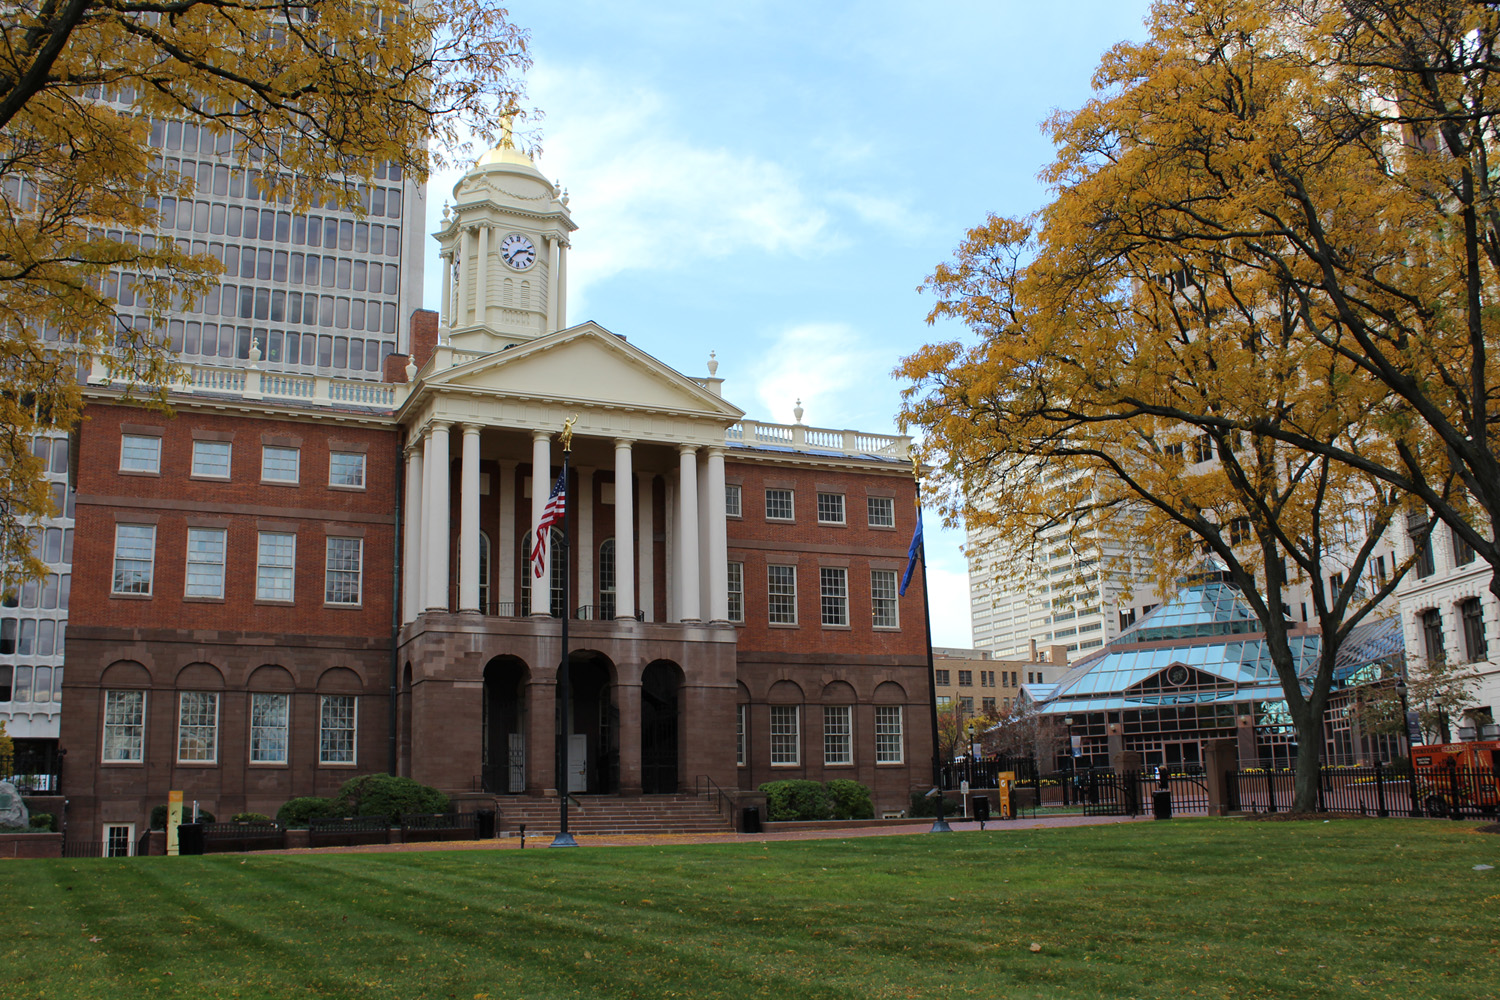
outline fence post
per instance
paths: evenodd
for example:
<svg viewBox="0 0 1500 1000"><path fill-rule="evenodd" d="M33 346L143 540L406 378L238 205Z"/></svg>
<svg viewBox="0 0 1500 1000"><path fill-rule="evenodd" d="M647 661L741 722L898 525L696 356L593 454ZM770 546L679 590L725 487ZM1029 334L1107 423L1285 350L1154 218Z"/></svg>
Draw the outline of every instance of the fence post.
<svg viewBox="0 0 1500 1000"><path fill-rule="evenodd" d="M1268 793L1268 812L1273 813L1277 812L1276 796L1275 789L1275 773L1274 768L1266 771L1266 781Z"/></svg>
<svg viewBox="0 0 1500 1000"><path fill-rule="evenodd" d="M1384 774L1381 761L1377 760L1375 763L1375 769L1378 811L1378 816L1383 818L1390 816L1386 804L1384 788Z"/></svg>
<svg viewBox="0 0 1500 1000"><path fill-rule="evenodd" d="M1318 812L1327 812L1324 788L1325 788L1326 770L1325 766L1320 762L1318 769L1317 779L1318 797Z"/></svg>
<svg viewBox="0 0 1500 1000"><path fill-rule="evenodd" d="M1458 771L1455 759L1450 758L1448 764L1450 783L1450 798L1449 819L1458 820L1463 818L1462 798L1460 792Z"/></svg>

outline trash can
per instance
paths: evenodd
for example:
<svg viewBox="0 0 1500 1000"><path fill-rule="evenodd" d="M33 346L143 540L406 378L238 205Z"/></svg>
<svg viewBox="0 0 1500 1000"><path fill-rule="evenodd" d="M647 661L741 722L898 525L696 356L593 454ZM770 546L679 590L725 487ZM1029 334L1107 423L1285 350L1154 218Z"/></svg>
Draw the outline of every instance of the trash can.
<svg viewBox="0 0 1500 1000"><path fill-rule="evenodd" d="M494 839L496 830L496 811L492 809L478 809L475 813L476 818L475 827L475 839Z"/></svg>
<svg viewBox="0 0 1500 1000"><path fill-rule="evenodd" d="M180 856L197 856L205 854L206 834L205 826L199 822L194 824L180 824L178 828L178 847Z"/></svg>
<svg viewBox="0 0 1500 1000"><path fill-rule="evenodd" d="M741 833L752 834L763 832L758 805L744 806L741 813Z"/></svg>
<svg viewBox="0 0 1500 1000"><path fill-rule="evenodd" d="M972 805L974 817L979 823L986 823L990 821L990 801L988 796L975 796L972 800Z"/></svg>
<svg viewBox="0 0 1500 1000"><path fill-rule="evenodd" d="M1158 820L1170 820L1172 816L1171 792L1167 789L1162 789L1152 792L1154 818Z"/></svg>

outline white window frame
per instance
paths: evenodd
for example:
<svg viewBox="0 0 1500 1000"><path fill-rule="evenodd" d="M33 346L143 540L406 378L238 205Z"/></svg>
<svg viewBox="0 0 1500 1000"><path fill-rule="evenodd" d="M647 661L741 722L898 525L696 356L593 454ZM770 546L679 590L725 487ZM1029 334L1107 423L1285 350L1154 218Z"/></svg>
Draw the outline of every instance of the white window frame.
<svg viewBox="0 0 1500 1000"><path fill-rule="evenodd" d="M847 523L845 494L833 492L819 491L816 496L817 520L818 524L843 525ZM832 509L837 506L836 518Z"/></svg>
<svg viewBox="0 0 1500 1000"><path fill-rule="evenodd" d="M217 764L220 698L218 692L182 691L179 695L179 713L177 731L177 763L182 764Z"/></svg>
<svg viewBox="0 0 1500 1000"><path fill-rule="evenodd" d="M263 445L262 450L261 481L266 482L296 484L300 482L300 448L268 445ZM290 469L286 466L288 455Z"/></svg>
<svg viewBox="0 0 1500 1000"><path fill-rule="evenodd" d="M367 459L365 453L357 452L331 451L329 457L329 477L328 481L331 488L349 490L365 490L367 481L366 471L367 465ZM357 468L356 482L341 482L335 480L336 463L341 459L353 459Z"/></svg>
<svg viewBox="0 0 1500 1000"><path fill-rule="evenodd" d="M223 599L225 595L225 565L227 550L227 529L190 527L187 533L186 567L184 581L184 596L191 598Z"/></svg>
<svg viewBox="0 0 1500 1000"><path fill-rule="evenodd" d="M904 742L903 705L876 705L875 710L875 738L876 764L896 765L904 763Z"/></svg>
<svg viewBox="0 0 1500 1000"><path fill-rule="evenodd" d="M162 437L157 435L122 434L119 471L136 473L159 474L160 470Z"/></svg>
<svg viewBox="0 0 1500 1000"><path fill-rule="evenodd" d="M732 518L742 518L743 514L742 493L742 487L738 484L726 484L725 489L726 516Z"/></svg>
<svg viewBox="0 0 1500 1000"><path fill-rule="evenodd" d="M765 514L767 521L790 522L795 520L795 491L790 489L776 488L766 488L765 493ZM779 509L784 495L787 514L773 513L773 494L775 506Z"/></svg>
<svg viewBox="0 0 1500 1000"><path fill-rule="evenodd" d="M849 627L849 598L848 571L846 567L830 567L824 566L819 569L820 589L820 608L821 624L826 627Z"/></svg>
<svg viewBox="0 0 1500 1000"><path fill-rule="evenodd" d="M894 497L867 496L867 523L868 527L894 528L895 524L894 509Z"/></svg>
<svg viewBox="0 0 1500 1000"><path fill-rule="evenodd" d="M132 857L136 855L136 823L122 823L106 822L101 825L101 857ZM125 853L112 853L111 848L114 832L124 830L123 842L125 846Z"/></svg>
<svg viewBox="0 0 1500 1000"><path fill-rule="evenodd" d="M748 748L747 736L748 730L748 703L738 703L736 707L736 762L739 767L747 766Z"/></svg>
<svg viewBox="0 0 1500 1000"><path fill-rule="evenodd" d="M846 705L832 706L827 704L823 708L824 734L824 766L852 766L854 762L853 743L852 706Z"/></svg>
<svg viewBox="0 0 1500 1000"><path fill-rule="evenodd" d="M319 706L319 765L352 766L357 764L358 706L358 697L354 695L321 695ZM330 706L346 702L348 706L348 727L329 727L330 715ZM330 743L330 735L348 732L347 746L336 746Z"/></svg>
<svg viewBox="0 0 1500 1000"><path fill-rule="evenodd" d="M138 524L116 523L112 585L111 594L122 595L152 596L154 583L154 553L156 537L156 524ZM138 582L133 582L129 588L122 588L122 562L129 564L144 564L144 589L139 588ZM125 539L125 533L139 529L143 534L134 537L136 541L147 541L146 545L122 554L122 543ZM131 568L130 573L139 574L141 570ZM147 553L144 559L140 557L142 549Z"/></svg>
<svg viewBox="0 0 1500 1000"><path fill-rule="evenodd" d="M617 584L617 565L615 539L609 538L600 543L598 559L598 583L599 605L596 616L599 620L612 620L618 612L616 604Z"/></svg>
<svg viewBox="0 0 1500 1000"><path fill-rule="evenodd" d="M356 607L362 604L363 537L332 535L327 537L325 549L325 583L324 598L325 604L340 607ZM346 566L335 566L335 549L343 549L349 542L353 544L354 564L352 569ZM335 585L336 581L345 582L349 574L353 575L354 589L353 600L343 600L335 599L338 594Z"/></svg>
<svg viewBox="0 0 1500 1000"><path fill-rule="evenodd" d="M797 607L796 565L767 564L767 619L770 624L793 626L798 624ZM778 609L778 602L782 602L782 606ZM785 577L778 581L778 576Z"/></svg>
<svg viewBox="0 0 1500 1000"><path fill-rule="evenodd" d="M105 691L102 745L102 763L144 763L144 727L148 691L135 689ZM117 748L123 747L125 752L110 756L112 747Z"/></svg>
<svg viewBox="0 0 1500 1000"><path fill-rule="evenodd" d="M194 439L193 444L191 477L225 480L231 478L232 464L232 442L203 439ZM220 458L222 458L222 471L220 471ZM207 465L212 458L212 466Z"/></svg>
<svg viewBox="0 0 1500 1000"><path fill-rule="evenodd" d="M795 767L801 765L800 718L800 705L771 705L770 710L770 763L772 767Z"/></svg>
<svg viewBox="0 0 1500 1000"><path fill-rule="evenodd" d="M251 764L284 764L288 763L289 745L290 695L286 693L262 692L250 694L250 737L249 760Z"/></svg>
<svg viewBox="0 0 1500 1000"><path fill-rule="evenodd" d="M293 602L295 598L296 557L296 532L260 531L258 535L257 556L256 599L262 601ZM276 550L283 544L282 540L286 540L287 549L284 553ZM268 587L268 582L274 585L284 580L284 594L280 586ZM275 550L267 551L268 539Z"/></svg>
<svg viewBox="0 0 1500 1000"><path fill-rule="evenodd" d="M727 567L727 594L728 620L737 623L745 622L744 611L744 562L728 562Z"/></svg>
<svg viewBox="0 0 1500 1000"><path fill-rule="evenodd" d="M875 569L871 571L871 610L873 627L879 629L900 629L897 571L893 570ZM883 615L883 610L889 613Z"/></svg>

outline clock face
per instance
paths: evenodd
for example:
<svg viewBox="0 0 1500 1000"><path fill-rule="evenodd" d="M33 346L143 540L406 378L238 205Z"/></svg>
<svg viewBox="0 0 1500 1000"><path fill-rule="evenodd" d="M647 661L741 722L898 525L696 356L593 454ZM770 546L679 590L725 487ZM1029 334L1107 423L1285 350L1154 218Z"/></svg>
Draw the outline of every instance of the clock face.
<svg viewBox="0 0 1500 1000"><path fill-rule="evenodd" d="M536 259L536 248L530 239L520 233L511 233L504 237L500 244L500 255L507 265L516 270L524 270L532 266Z"/></svg>

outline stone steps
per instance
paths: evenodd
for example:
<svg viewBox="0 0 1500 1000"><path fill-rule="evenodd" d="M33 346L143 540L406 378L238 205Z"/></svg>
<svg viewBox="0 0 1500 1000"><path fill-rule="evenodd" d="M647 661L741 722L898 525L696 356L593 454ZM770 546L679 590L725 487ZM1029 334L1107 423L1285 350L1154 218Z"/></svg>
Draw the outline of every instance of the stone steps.
<svg viewBox="0 0 1500 1000"><path fill-rule="evenodd" d="M600 835L733 832L733 825L713 806L713 801L686 795L656 795L627 797L595 796L576 796L577 804L569 807L569 829L571 833ZM502 796L498 798L497 831L514 835L523 823L528 836L555 833L560 825L559 804L557 798Z"/></svg>

